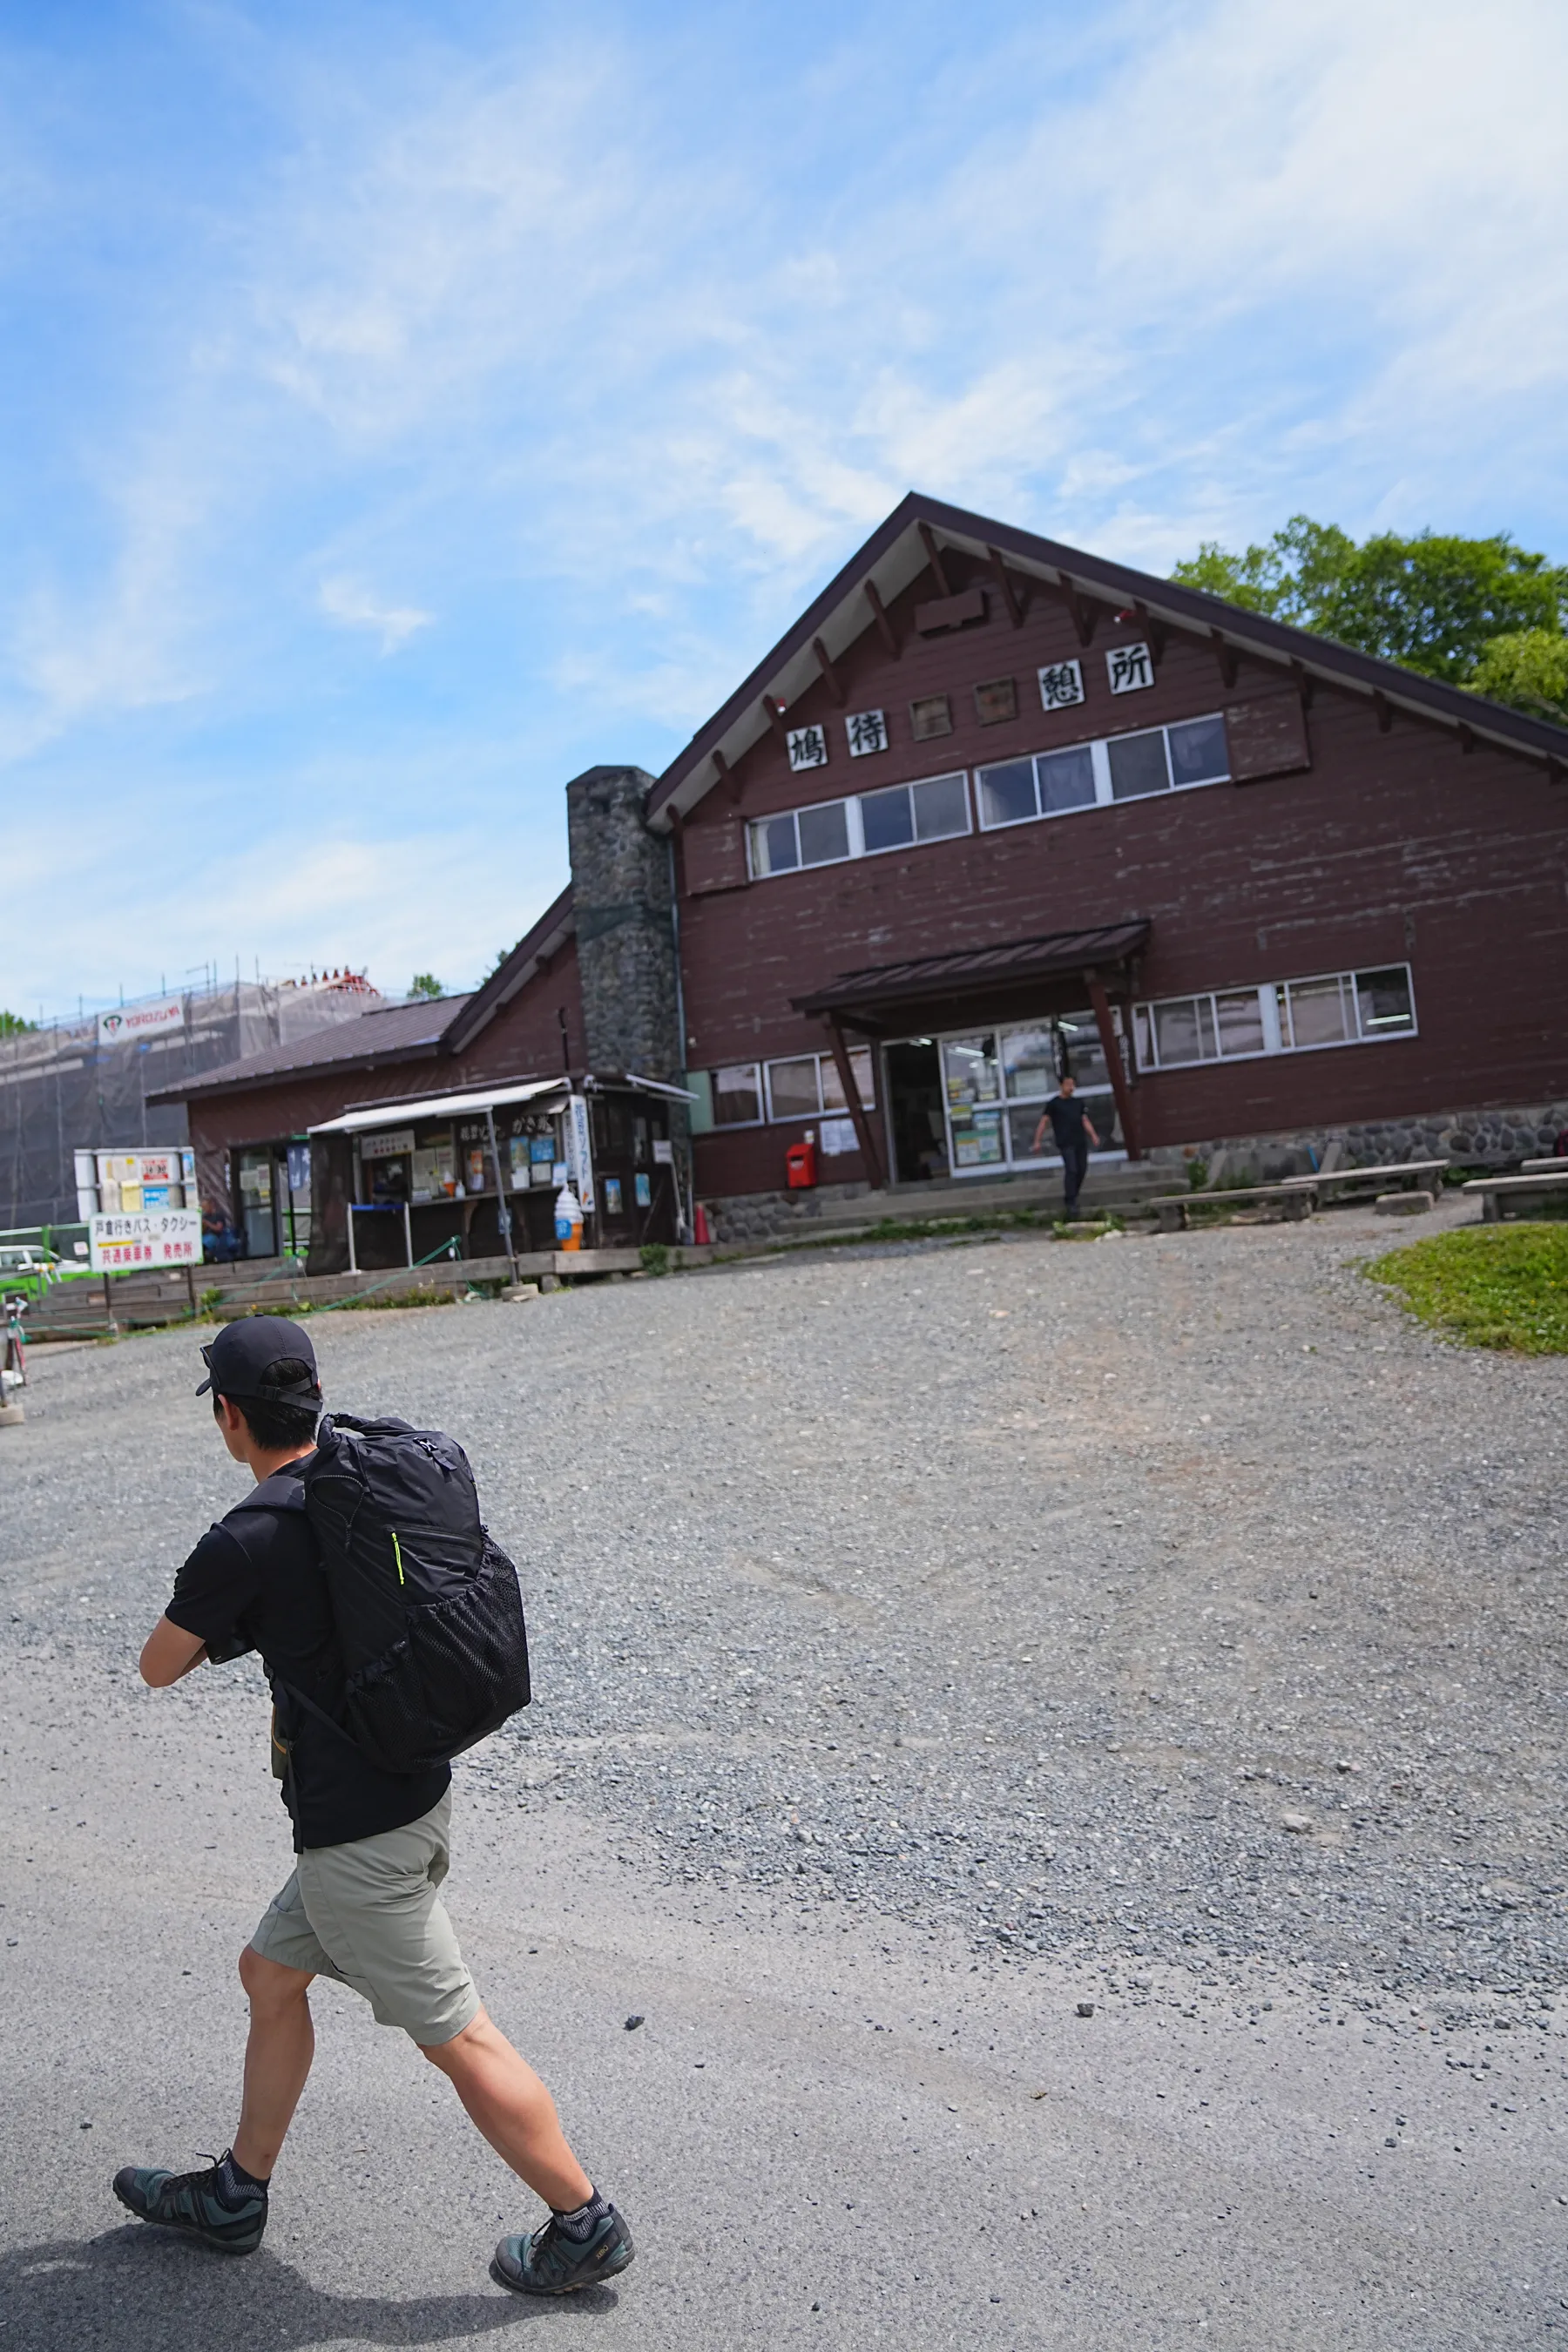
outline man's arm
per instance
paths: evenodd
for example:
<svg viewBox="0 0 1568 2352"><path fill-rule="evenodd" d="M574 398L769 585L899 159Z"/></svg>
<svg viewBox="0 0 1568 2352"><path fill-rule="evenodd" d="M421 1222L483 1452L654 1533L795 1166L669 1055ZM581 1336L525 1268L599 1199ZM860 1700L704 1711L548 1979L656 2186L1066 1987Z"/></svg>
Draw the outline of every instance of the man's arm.
<svg viewBox="0 0 1568 2352"><path fill-rule="evenodd" d="M140 1659L140 1671L144 1682L153 1688L168 1687L207 1659L205 1639L182 1629L166 1615L161 1618L144 1644Z"/></svg>
<svg viewBox="0 0 1568 2352"><path fill-rule="evenodd" d="M1100 1145L1100 1139L1091 1121L1088 1117L1086 1112L1084 1122L1085 1128L1092 1146L1099 1149Z"/></svg>

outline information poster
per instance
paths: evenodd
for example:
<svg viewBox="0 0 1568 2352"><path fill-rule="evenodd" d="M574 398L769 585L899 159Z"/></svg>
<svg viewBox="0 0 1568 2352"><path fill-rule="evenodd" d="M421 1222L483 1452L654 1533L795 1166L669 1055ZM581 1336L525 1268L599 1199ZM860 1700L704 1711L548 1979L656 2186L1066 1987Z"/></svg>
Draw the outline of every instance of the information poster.
<svg viewBox="0 0 1568 2352"><path fill-rule="evenodd" d="M202 1221L199 1210L166 1209L136 1213L95 1214L89 1221L89 1262L92 1272L105 1274L198 1265L202 1258Z"/></svg>

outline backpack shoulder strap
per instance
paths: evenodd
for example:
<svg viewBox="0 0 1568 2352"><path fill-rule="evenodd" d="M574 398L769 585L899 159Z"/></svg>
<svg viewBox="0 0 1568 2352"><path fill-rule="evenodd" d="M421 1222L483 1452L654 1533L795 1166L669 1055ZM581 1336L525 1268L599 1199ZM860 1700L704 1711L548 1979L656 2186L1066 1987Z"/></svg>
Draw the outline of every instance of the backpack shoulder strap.
<svg viewBox="0 0 1568 2352"><path fill-rule="evenodd" d="M256 1484L251 1492L232 1507L226 1518L239 1511L264 1509L305 1512L307 1505L303 1477L292 1464L285 1465Z"/></svg>

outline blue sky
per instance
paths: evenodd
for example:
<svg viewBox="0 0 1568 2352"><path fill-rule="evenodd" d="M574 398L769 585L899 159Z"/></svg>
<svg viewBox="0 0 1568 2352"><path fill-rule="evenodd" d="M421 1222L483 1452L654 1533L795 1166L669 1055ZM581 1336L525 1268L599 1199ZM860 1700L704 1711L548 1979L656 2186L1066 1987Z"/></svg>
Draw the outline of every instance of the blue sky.
<svg viewBox="0 0 1568 2352"><path fill-rule="evenodd" d="M351 961L398 992L416 968L471 983L565 879L563 782L596 760L658 770L871 527L911 485L1161 572L1205 536L1238 543L1301 509L1351 528L1498 530L1567 558L1568 206L1562 200L1568 14L1556 0L1309 0L836 5L402 5L83 4L0 18L0 800L5 840L0 1003L35 1014L174 984L205 962L279 974Z"/></svg>

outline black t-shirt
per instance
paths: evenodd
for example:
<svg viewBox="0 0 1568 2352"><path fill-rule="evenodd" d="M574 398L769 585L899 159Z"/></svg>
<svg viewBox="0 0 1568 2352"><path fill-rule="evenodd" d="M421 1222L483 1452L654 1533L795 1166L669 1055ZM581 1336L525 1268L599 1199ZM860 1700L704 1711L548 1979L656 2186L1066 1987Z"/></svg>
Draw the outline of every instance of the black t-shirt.
<svg viewBox="0 0 1568 2352"><path fill-rule="evenodd" d="M1068 1097L1058 1094L1046 1104L1046 1110L1058 1150L1086 1145L1085 1118L1085 1107L1076 1097Z"/></svg>
<svg viewBox="0 0 1568 2352"><path fill-rule="evenodd" d="M446 1765L419 1775L387 1774L373 1766L348 1738L309 1712L281 1685L289 1685L331 1715L342 1697L342 1672L330 1603L314 1536L301 1508L238 1507L208 1531L181 1568L166 1615L226 1658L258 1650L275 1694L275 1739L289 1743L281 1792L293 1820L295 1850L343 1843L402 1826L429 1811L450 1784ZM298 1478L304 1459L285 1468Z"/></svg>

